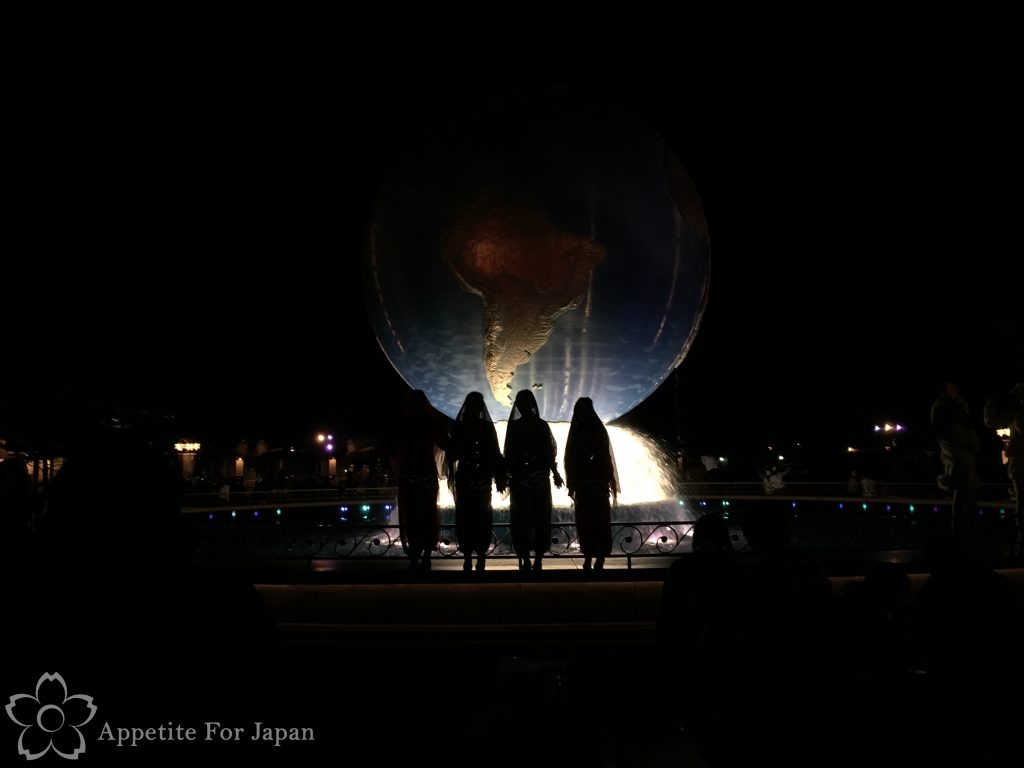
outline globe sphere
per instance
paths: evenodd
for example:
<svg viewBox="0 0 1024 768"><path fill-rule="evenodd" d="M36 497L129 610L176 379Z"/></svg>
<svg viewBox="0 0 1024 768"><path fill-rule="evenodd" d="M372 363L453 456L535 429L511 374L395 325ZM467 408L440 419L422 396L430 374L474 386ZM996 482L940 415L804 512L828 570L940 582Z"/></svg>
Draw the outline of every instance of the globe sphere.
<svg viewBox="0 0 1024 768"><path fill-rule="evenodd" d="M424 390L435 407L454 417L469 391L482 391L493 419L506 419L517 390L532 389L545 420L569 421L577 397L590 397L603 421L623 415L652 393L682 361L694 340L708 295L709 239L699 195L677 156L649 126L614 105L558 89L511 93L440 110L409 130L407 140L394 151L378 191L364 262L363 293L374 330L385 354L410 387Z"/></svg>

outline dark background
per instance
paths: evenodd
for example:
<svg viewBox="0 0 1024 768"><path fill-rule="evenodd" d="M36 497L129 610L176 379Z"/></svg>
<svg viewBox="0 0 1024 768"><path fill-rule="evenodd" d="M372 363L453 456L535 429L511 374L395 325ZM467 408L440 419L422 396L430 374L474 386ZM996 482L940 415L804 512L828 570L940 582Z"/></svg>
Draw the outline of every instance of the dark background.
<svg viewBox="0 0 1024 768"><path fill-rule="evenodd" d="M378 2L306 4L23 4L6 7L0 28L5 90L7 224L3 230L2 308L6 327L0 436L58 440L95 415L118 407L172 415L181 437L303 440L316 429L372 434L388 427L406 388L377 345L362 304L359 269L377 184L395 147L454 95L489 93L511 84L561 85L615 100L656 129L681 158L702 197L713 246L709 303L693 349L673 378L622 420L701 452L790 439L842 446L870 440L872 424L889 417L924 435L929 406L947 379L956 380L977 414L986 398L1024 379L1017 228L1020 129L1011 54L1017 44L1013 14L983 7L826 7L816 2L761 8L723 5L458 3L430 9Z"/></svg>

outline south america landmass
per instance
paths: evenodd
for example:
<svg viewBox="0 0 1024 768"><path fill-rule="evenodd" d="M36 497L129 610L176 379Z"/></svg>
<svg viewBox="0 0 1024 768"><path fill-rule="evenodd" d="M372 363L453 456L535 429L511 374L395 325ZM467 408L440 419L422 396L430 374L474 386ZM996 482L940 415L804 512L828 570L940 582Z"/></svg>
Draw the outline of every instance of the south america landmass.
<svg viewBox="0 0 1024 768"><path fill-rule="evenodd" d="M529 387L531 381L517 387L513 381L516 370L543 346L550 336L557 318L577 306L585 296L593 269L605 258L606 248L592 239L559 230L541 210L529 204L496 200L481 202L465 211L450 229L442 250L442 259L451 269L462 288L481 297L484 305L484 367L494 398L511 406L514 390Z"/></svg>

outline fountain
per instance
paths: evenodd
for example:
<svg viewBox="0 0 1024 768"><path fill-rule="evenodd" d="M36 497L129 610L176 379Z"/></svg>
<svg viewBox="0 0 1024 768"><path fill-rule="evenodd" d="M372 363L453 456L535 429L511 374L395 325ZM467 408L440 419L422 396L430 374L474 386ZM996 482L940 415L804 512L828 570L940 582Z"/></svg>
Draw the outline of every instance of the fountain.
<svg viewBox="0 0 1024 768"><path fill-rule="evenodd" d="M661 551L679 551L686 548L690 523L699 517L697 510L680 497L676 484L674 466L654 440L629 427L607 426L612 445L621 491L612 509L613 547L614 554L633 553L643 549ZM552 522L553 552L571 554L578 551L575 537L572 501L564 488L558 489L552 484ZM454 502L446 483L442 481L439 499L443 532L441 551L447 555L457 549L451 530L454 526ZM507 540L503 545L501 540L509 520L508 492L501 494L494 491L492 497L497 551L508 550ZM570 426L569 422L551 422L550 426L556 442L560 467ZM499 445L503 447L508 421L495 422Z"/></svg>

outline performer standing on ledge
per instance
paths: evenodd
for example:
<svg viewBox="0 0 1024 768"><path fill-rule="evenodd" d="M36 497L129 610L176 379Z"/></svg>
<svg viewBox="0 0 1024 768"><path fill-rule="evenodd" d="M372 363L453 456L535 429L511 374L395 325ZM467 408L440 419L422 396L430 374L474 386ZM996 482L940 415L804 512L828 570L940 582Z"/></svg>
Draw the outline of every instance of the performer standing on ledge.
<svg viewBox="0 0 1024 768"><path fill-rule="evenodd" d="M459 547L464 556L464 570L469 571L472 567L472 553L477 552L476 570L484 571L486 555L491 543L493 514L491 495L493 482L500 494L506 487L504 461L500 451L495 428L480 392L471 392L467 396L451 430L446 455L447 482L455 503L455 526Z"/></svg>
<svg viewBox="0 0 1024 768"><path fill-rule="evenodd" d="M439 536L440 522L438 503L439 476L438 467L443 465L440 453L446 449L448 441L446 430L422 390L413 390L407 395L400 425L389 451L391 463L398 477L398 504L400 535L403 548L410 558L410 568L431 569L430 554L436 547Z"/></svg>
<svg viewBox="0 0 1024 768"><path fill-rule="evenodd" d="M1011 544L1011 555L1020 556L1024 531L1024 502L1021 498L1021 494L1024 490L1024 382L1015 385L1007 396L991 399L985 405L983 417L986 426L996 429L1009 429L1009 435L1005 445L1005 454L1007 461L1007 471L1012 487L1016 505L1016 509L1013 519L1014 527Z"/></svg>
<svg viewBox="0 0 1024 768"><path fill-rule="evenodd" d="M959 393L955 384L950 382L931 407L931 421L939 446L943 472L937 479L939 487L952 495L952 518L951 529L957 539L966 549L972 545L971 526L977 507L977 489L980 481L976 466L976 460L980 450L980 440L970 420L968 405Z"/></svg>
<svg viewBox="0 0 1024 768"><path fill-rule="evenodd" d="M557 488L563 487L563 480L557 468L557 446L548 423L541 419L535 397L530 390L522 390L517 393L510 415L504 448L510 495L510 524L514 550L520 558L520 570L531 570L530 549L536 553L532 571L541 571L543 554L549 550L551 538L552 499L549 479L552 475Z"/></svg>
<svg viewBox="0 0 1024 768"><path fill-rule="evenodd" d="M566 444L564 459L566 487L574 503L579 545L584 558L583 570L591 570L592 558L596 558L593 568L601 570L612 546L610 493L613 500L617 497L619 487L614 457L607 431L596 412L591 398L581 397L576 402Z"/></svg>

